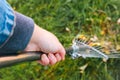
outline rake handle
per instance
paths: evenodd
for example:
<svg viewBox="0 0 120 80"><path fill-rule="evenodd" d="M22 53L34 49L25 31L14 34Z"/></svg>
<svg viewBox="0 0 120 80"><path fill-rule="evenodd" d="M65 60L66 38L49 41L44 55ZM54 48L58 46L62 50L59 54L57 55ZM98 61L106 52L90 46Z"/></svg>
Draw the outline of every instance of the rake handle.
<svg viewBox="0 0 120 80"><path fill-rule="evenodd" d="M0 58L0 68L8 67L14 65L24 62L27 62L39 60L41 55L45 53L34 51L23 51L25 52L21 52L23 53L19 55L10 55L5 58L9 57L8 58L8 59L3 60L3 57ZM67 49L66 48L66 53L69 53L73 51L71 47ZM5 57L5 56L4 55L4 57ZM9 58L10 57L12 58Z"/></svg>

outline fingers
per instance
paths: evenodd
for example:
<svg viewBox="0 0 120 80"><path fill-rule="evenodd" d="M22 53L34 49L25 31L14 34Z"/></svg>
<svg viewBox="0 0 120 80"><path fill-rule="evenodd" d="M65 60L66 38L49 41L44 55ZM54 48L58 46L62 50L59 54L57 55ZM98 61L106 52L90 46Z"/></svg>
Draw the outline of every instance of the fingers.
<svg viewBox="0 0 120 80"><path fill-rule="evenodd" d="M48 56L50 62L48 62L52 65L56 63L57 62L57 58L53 55L55 54L49 53Z"/></svg>
<svg viewBox="0 0 120 80"><path fill-rule="evenodd" d="M62 47L58 52L61 57L62 60L66 59L65 58L65 53L66 53L64 48Z"/></svg>
<svg viewBox="0 0 120 80"><path fill-rule="evenodd" d="M62 59L60 54L58 53L54 54L50 53L47 55L45 54L41 55L41 60L39 62L40 64L45 65L52 65L56 63L57 62L61 61Z"/></svg>
<svg viewBox="0 0 120 80"><path fill-rule="evenodd" d="M38 62L43 65L48 65L49 64L49 60L46 54L42 54L41 56L41 60Z"/></svg>
<svg viewBox="0 0 120 80"><path fill-rule="evenodd" d="M56 61L61 61L62 58L61 58L60 54L56 53L58 54L55 54L56 59L58 60Z"/></svg>
<svg viewBox="0 0 120 80"><path fill-rule="evenodd" d="M51 65L55 64L55 63L65 59L65 50L62 46L61 49L58 49L60 50L55 53L49 53L48 55L46 54L41 55L41 60L39 62L40 64L45 65Z"/></svg>

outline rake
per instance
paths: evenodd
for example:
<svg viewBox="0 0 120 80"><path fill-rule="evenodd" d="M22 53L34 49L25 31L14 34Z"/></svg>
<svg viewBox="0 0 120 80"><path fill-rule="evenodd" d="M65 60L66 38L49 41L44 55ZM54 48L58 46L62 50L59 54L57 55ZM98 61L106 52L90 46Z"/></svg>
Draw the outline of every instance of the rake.
<svg viewBox="0 0 120 80"><path fill-rule="evenodd" d="M101 46L96 43L96 42L89 39L86 39L86 37L80 35L76 37L73 41L73 42L72 46L66 49L66 54L70 56L71 56L72 59L75 59L80 57L85 58L101 58L105 60L107 60L111 58L120 58L120 56L119 52L115 51L116 50L112 51L110 51L109 50L110 54L105 54L104 49L105 48ZM37 51L23 51L19 52L21 54L16 55L11 55L9 54L6 56L7 55L1 56L0 61L0 68L8 67L19 63L31 61L35 61L40 59L41 54L45 54L43 52ZM11 58L7 60L3 60L2 57L15 57L11 59Z"/></svg>

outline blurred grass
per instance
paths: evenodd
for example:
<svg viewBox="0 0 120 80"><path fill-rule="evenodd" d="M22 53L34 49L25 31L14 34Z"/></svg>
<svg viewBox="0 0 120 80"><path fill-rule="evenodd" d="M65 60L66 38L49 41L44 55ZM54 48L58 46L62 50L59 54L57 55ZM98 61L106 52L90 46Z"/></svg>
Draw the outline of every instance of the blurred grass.
<svg viewBox="0 0 120 80"><path fill-rule="evenodd" d="M36 23L42 27L53 33L58 37L62 44L66 47L70 46L72 44L72 40L78 33L90 35L94 35L98 36L101 40L109 40L113 42L115 46L120 44L120 25L117 24L117 19L120 18L120 1L118 0L68 0L8 0L9 2L15 10L33 18ZM58 63L52 66L45 66L45 67L40 65L35 62L27 63L22 63L22 64L6 68L0 70L0 80L120 80L120 67L119 69L120 64L120 60L109 60L108 62L104 62L100 59L84 59L80 58L75 60L73 60L66 56L66 60ZM81 67L87 65L86 69L81 71Z"/></svg>

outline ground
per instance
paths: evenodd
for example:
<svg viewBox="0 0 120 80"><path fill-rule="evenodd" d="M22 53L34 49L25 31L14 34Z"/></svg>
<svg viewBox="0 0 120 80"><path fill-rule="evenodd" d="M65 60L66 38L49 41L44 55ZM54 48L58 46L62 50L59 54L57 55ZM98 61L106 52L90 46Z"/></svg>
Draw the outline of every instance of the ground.
<svg viewBox="0 0 120 80"><path fill-rule="evenodd" d="M17 11L32 18L35 22L36 23L43 28L53 33L57 36L60 41L66 48L72 45L72 41L74 37L78 34L89 35L93 35L98 37L100 41L104 41L111 42L115 49L120 49L120 25L116 23L118 22L117 21L120 17L120 1L118 0L67 0L8 0L11 5L15 11ZM14 66L6 68L0 70L0 80L119 80L120 68L119 70L120 60L118 59L111 59L106 62L105 62L101 59L85 59L81 58L77 59L74 60L67 56L66 55L66 59L52 66L42 66L35 62L28 62L24 63Z"/></svg>

